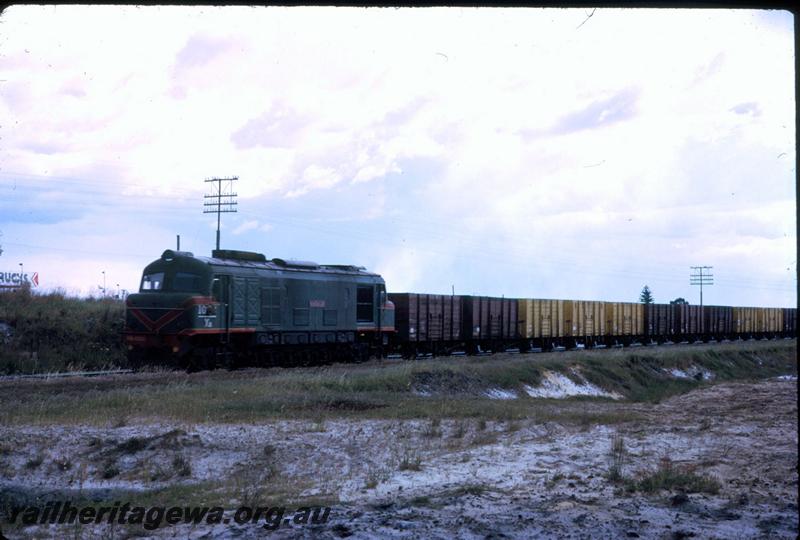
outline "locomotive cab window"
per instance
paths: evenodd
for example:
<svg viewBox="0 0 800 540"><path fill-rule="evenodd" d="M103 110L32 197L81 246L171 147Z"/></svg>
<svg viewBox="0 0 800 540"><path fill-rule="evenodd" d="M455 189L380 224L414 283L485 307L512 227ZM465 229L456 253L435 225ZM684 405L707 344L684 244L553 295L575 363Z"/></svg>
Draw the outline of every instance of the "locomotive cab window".
<svg viewBox="0 0 800 540"><path fill-rule="evenodd" d="M374 287L370 285L371 286L357 286L357 314L357 322L374 322Z"/></svg>
<svg viewBox="0 0 800 540"><path fill-rule="evenodd" d="M140 289L141 292L149 291L153 291L162 290L163 287L164 275L163 271L158 273L146 274L143 277Z"/></svg>
<svg viewBox="0 0 800 540"><path fill-rule="evenodd" d="M177 292L203 292L204 288L202 284L201 276L192 273L180 272L176 272L172 281L172 291Z"/></svg>

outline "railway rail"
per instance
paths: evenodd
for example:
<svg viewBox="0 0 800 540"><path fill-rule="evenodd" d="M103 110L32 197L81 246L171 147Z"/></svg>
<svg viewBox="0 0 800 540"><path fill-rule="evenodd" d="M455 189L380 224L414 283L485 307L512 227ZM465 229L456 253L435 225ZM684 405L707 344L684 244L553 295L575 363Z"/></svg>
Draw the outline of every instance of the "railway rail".
<svg viewBox="0 0 800 540"><path fill-rule="evenodd" d="M53 379L73 377L92 377L112 375L133 374L136 370L128 369L116 369L114 370L80 371L68 372L39 373L33 374L4 375L0 377L0 381L4 381L26 379Z"/></svg>

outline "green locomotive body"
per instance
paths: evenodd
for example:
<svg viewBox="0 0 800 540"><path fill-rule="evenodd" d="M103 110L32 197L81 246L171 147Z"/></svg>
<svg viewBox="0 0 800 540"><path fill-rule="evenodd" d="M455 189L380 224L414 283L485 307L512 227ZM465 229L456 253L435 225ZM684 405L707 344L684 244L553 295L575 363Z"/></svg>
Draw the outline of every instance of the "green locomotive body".
<svg viewBox="0 0 800 540"><path fill-rule="evenodd" d="M255 360L261 363L287 360L300 363L312 360L363 357L380 350L394 331L394 306L387 298L384 281L379 275L365 271L363 267L339 265L319 265L315 263L277 259L267 260L262 254L229 250L214 250L211 257L196 257L192 253L168 250L144 269L139 293L130 295L127 300L125 337L132 365L153 361L197 368L212 367L219 363L230 364L234 358Z"/></svg>

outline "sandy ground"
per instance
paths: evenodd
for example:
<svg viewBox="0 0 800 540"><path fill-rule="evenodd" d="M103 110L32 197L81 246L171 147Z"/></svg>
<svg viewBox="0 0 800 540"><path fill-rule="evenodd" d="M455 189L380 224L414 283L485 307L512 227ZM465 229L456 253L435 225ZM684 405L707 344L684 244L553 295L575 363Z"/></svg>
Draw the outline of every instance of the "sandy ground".
<svg viewBox="0 0 800 540"><path fill-rule="evenodd" d="M112 503L122 490L138 490L234 478L232 506L244 497L255 498L260 484L265 496L287 493L330 501L331 515L323 526L286 526L270 533L270 537L437 538L795 538L798 533L798 484L797 381L774 379L755 383L720 383L653 405L608 401L563 401L558 406L634 413L637 419L612 425L565 425L527 421L482 423L475 420L413 421L379 421L276 422L262 425L196 424L107 427L0 427L0 489L10 496L87 496ZM621 436L625 450L622 475L635 478L653 470L667 459L677 467L718 478L722 488L717 495L679 492L629 493L607 478L613 436ZM266 534L259 524L209 526L169 525L136 537L255 538ZM75 530L44 526L11 529L3 522L3 531L8 538L73 536ZM107 528L86 526L79 531L87 536L123 537L134 529L110 532ZM129 442L139 436L138 446Z"/></svg>

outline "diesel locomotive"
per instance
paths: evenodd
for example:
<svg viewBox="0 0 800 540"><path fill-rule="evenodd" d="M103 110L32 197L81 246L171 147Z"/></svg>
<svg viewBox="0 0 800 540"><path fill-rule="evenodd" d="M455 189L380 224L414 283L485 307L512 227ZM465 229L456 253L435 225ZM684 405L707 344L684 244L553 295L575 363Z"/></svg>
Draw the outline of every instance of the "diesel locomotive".
<svg viewBox="0 0 800 540"><path fill-rule="evenodd" d="M139 293L129 295L126 301L126 321L124 335L131 364L137 366L144 362L177 365L191 369L200 369L221 365L231 366L237 361L266 364L276 362L305 363L318 360L361 359L380 354L394 328L394 305L388 300L383 278L358 266L328 265L274 258L269 260L261 253L230 250L214 250L211 257L196 256L189 252L166 250L159 259L147 265L143 272Z"/></svg>
<svg viewBox="0 0 800 540"><path fill-rule="evenodd" d="M266 257L259 253L230 250L214 250L209 258L186 252L168 250L144 269L139 292L127 297L124 337L132 366L151 363L184 367L191 370L233 365L301 364L359 360L391 354L409 356L514 351L522 352L585 347L618 347L640 344L795 337L797 332L796 308L768 308L676 305L570 300L498 298L482 296L387 293L383 278L358 266L328 265Z"/></svg>

